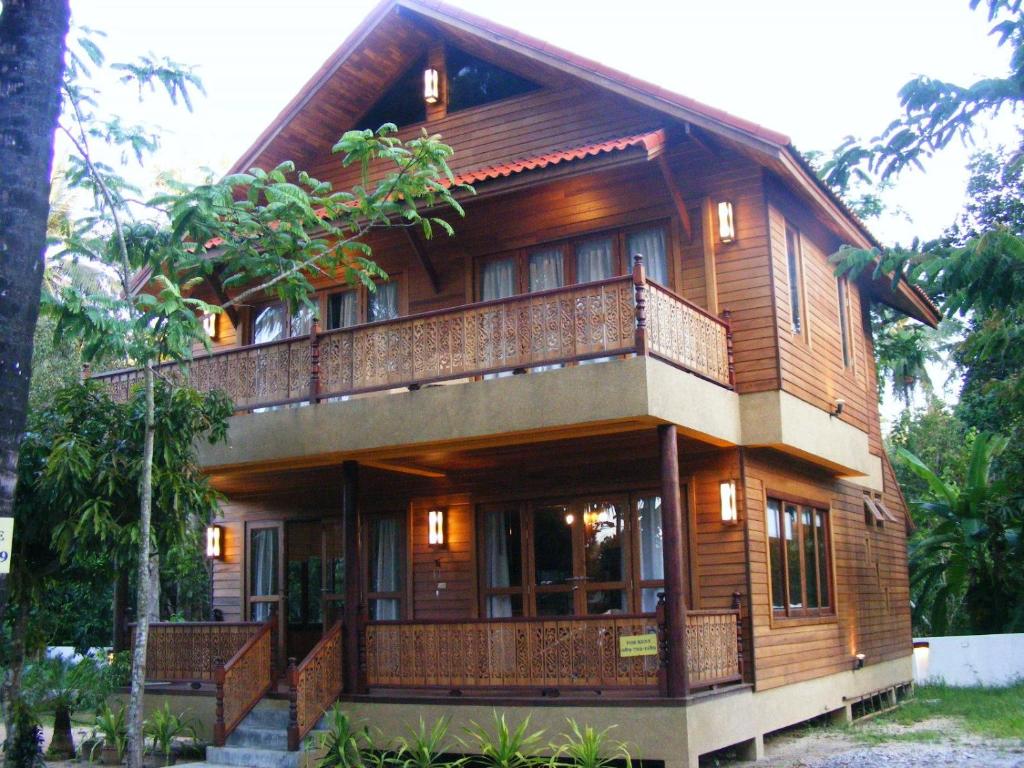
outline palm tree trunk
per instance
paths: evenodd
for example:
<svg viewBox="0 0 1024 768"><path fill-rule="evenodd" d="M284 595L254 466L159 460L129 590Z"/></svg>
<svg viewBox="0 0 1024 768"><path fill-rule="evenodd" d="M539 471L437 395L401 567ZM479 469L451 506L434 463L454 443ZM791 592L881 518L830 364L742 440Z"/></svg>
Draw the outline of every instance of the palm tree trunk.
<svg viewBox="0 0 1024 768"><path fill-rule="evenodd" d="M12 517L18 450L25 426L33 346L33 332L37 321L43 266L54 135L59 114L65 40L70 18L69 0L4 0L0 21L0 255L0 323L4 329L0 337L0 517ZM0 614L6 601L6 575L0 575Z"/></svg>
<svg viewBox="0 0 1024 768"><path fill-rule="evenodd" d="M145 364L145 400L144 451L142 473L140 484L140 520L138 562L137 628L133 659L127 722L128 737L127 758L128 768L143 768L143 703L148 635L150 619L151 592L150 587L150 539L152 504L152 474L155 432L154 382L153 362L148 359Z"/></svg>
<svg viewBox="0 0 1024 768"><path fill-rule="evenodd" d="M68 760L76 756L71 724L71 712L66 706L56 706L54 714L54 721L53 734L47 752L49 757L54 757Z"/></svg>

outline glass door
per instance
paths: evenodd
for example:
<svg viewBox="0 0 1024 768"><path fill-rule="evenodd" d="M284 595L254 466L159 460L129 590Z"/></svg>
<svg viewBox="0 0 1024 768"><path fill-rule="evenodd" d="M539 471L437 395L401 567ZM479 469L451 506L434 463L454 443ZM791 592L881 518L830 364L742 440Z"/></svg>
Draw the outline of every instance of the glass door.
<svg viewBox="0 0 1024 768"><path fill-rule="evenodd" d="M246 619L253 621L266 621L279 610L281 599L281 586L283 582L281 568L282 524L278 522L269 523L251 523L247 525L246 552L247 572L246 588L247 602Z"/></svg>
<svg viewBox="0 0 1024 768"><path fill-rule="evenodd" d="M582 569L580 573L582 586L577 602L577 612L589 614L622 613L628 610L627 590L628 566L627 557L628 549L625 545L627 510L625 499L604 498L585 501L579 504L580 525L582 538Z"/></svg>
<svg viewBox="0 0 1024 768"><path fill-rule="evenodd" d="M306 656L323 634L323 557L322 524L320 520L291 521L286 524L286 582L287 626L286 648L288 656L301 660Z"/></svg>
<svg viewBox="0 0 1024 768"><path fill-rule="evenodd" d="M570 504L548 504L534 507L532 511L532 549L535 616L554 616L571 615L577 612L576 597L580 577L575 566L575 544L576 517Z"/></svg>

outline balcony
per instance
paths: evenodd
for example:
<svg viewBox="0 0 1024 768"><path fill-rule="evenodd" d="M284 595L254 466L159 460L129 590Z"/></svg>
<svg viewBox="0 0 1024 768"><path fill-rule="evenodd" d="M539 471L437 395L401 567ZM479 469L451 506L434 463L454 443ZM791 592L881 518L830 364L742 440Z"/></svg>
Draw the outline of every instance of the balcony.
<svg viewBox="0 0 1024 768"><path fill-rule="evenodd" d="M215 351L183 364L158 365L159 376L186 382L200 391L225 390L239 411L301 403L313 403L332 398L474 378L505 372L523 373L535 368L620 356L649 355L728 389L733 385L731 332L726 312L722 320L647 278L639 264L631 275L324 332L315 329L307 336ZM138 368L98 374L93 378L106 384L115 400L124 401L133 385L143 380Z"/></svg>

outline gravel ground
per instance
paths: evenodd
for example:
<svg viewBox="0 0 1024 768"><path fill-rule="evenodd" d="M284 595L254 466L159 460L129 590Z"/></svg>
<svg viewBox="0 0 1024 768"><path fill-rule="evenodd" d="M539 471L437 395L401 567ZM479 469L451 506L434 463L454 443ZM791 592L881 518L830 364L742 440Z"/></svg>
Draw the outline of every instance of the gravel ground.
<svg viewBox="0 0 1024 768"><path fill-rule="evenodd" d="M888 768L964 768L982 766L989 768L1024 768L1024 749L1005 749L975 746L938 745L915 743L896 743L848 750L823 759L801 764L807 768L872 768L876 766Z"/></svg>

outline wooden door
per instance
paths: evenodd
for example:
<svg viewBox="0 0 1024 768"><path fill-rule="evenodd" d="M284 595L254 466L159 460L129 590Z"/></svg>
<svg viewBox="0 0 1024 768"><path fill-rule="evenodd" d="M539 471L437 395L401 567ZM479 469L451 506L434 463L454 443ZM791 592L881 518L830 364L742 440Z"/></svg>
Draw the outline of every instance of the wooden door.
<svg viewBox="0 0 1024 768"><path fill-rule="evenodd" d="M288 521L285 527L286 556L285 560L286 648L287 656L301 661L319 640L324 631L323 600L324 574L324 558L323 523L319 520Z"/></svg>

